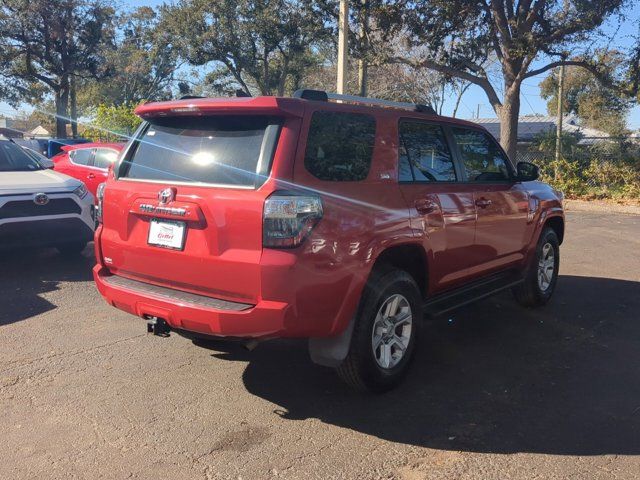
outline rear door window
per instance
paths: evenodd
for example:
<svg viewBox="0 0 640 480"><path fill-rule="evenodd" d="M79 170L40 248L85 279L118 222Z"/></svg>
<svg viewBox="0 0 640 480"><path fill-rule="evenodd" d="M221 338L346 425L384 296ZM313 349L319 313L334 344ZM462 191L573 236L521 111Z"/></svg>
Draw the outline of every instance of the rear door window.
<svg viewBox="0 0 640 480"><path fill-rule="evenodd" d="M509 181L511 177L511 172L509 161L493 139L487 134L483 132L471 129L461 128L452 128L453 135L458 147L464 167L468 181L477 182L502 182Z"/></svg>
<svg viewBox="0 0 640 480"><path fill-rule="evenodd" d="M131 152L124 161L120 176L125 178L176 182L187 182L234 186L253 186L264 181L269 172L269 166L279 130L280 120L274 117L262 116L220 116L198 117L172 117L155 119L144 129L142 134L135 142Z"/></svg>
<svg viewBox="0 0 640 480"><path fill-rule="evenodd" d="M86 148L84 149L71 150L69 153L69 156L72 162L78 165L86 166L90 164L93 152L93 149L88 149Z"/></svg>
<svg viewBox="0 0 640 480"><path fill-rule="evenodd" d="M400 163L399 181L436 182L447 182L456 181L456 175L453 160L442 127L438 125L412 121L402 121L399 126L400 146L399 165Z"/></svg>
<svg viewBox="0 0 640 480"><path fill-rule="evenodd" d="M95 154L94 161L94 165L96 168L107 169L116 161L118 154L115 150L108 149L104 148L97 148Z"/></svg>
<svg viewBox="0 0 640 480"><path fill-rule="evenodd" d="M315 111L313 115L310 124L304 161L306 169L317 178L328 181L359 181L365 179L369 173L375 141L375 135L376 123L374 117L364 114L322 111Z"/></svg>

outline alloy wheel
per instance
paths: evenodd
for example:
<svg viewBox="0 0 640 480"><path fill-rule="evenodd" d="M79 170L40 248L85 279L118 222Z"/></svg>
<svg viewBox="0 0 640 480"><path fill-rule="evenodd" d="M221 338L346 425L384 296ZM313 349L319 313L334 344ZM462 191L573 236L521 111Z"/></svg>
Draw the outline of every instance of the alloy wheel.
<svg viewBox="0 0 640 480"><path fill-rule="evenodd" d="M549 288L553 279L555 268L555 253L552 244L548 242L543 245L541 255L538 264L538 285L541 291L544 292Z"/></svg>
<svg viewBox="0 0 640 480"><path fill-rule="evenodd" d="M392 369L401 361L407 351L411 338L413 322L412 310L408 300L400 294L394 294L387 298L378 310L373 326L372 337L372 348L377 364L384 369Z"/></svg>

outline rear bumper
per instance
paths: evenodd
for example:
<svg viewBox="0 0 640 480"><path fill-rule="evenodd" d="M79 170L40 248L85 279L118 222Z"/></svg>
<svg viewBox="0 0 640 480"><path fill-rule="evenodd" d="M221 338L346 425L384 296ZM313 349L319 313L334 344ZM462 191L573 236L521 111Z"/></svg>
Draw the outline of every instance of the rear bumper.
<svg viewBox="0 0 640 480"><path fill-rule="evenodd" d="M99 291L110 305L140 317L158 317L163 319L173 328L212 336L256 338L287 336L286 318L289 309L287 303L268 301L261 301L254 305L231 302L169 289L112 275L102 265L96 265L93 270L95 283Z"/></svg>

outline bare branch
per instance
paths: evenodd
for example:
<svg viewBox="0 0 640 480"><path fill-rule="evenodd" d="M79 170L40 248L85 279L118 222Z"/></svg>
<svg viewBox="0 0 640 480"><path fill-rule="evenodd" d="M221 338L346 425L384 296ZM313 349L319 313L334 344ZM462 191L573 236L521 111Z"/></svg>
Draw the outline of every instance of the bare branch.
<svg viewBox="0 0 640 480"><path fill-rule="evenodd" d="M430 59L424 59L416 61L411 61L405 58L394 57L389 59L389 63L400 63L409 65L415 68L427 68L454 77L462 79L479 86L484 90L493 108L497 111L501 108L502 104L494 88L486 77L477 76L463 70L457 69L453 67L442 64Z"/></svg>
<svg viewBox="0 0 640 480"><path fill-rule="evenodd" d="M551 62L544 66L537 69L531 70L524 75L523 78L524 79L536 76L558 67L563 66L576 66L581 67L589 71L602 83L606 85L611 83L611 80L599 70L597 66L587 61L581 60L560 60Z"/></svg>

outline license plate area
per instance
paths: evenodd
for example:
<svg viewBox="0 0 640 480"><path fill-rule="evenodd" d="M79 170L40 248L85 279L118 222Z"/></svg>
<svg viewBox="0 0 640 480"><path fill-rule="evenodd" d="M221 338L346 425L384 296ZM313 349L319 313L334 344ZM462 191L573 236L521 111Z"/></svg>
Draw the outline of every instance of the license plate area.
<svg viewBox="0 0 640 480"><path fill-rule="evenodd" d="M176 250L183 250L186 236L186 222L161 219L154 218L150 220L148 239L148 244L154 246Z"/></svg>

